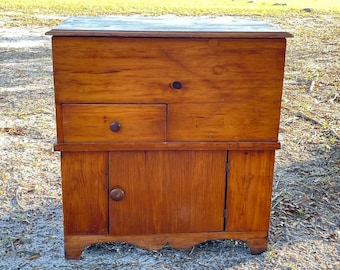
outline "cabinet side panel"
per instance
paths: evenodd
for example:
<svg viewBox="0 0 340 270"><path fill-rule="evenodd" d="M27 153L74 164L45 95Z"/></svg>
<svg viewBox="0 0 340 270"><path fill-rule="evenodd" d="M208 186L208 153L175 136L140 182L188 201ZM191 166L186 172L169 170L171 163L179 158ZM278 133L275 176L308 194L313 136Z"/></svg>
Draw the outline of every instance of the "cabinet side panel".
<svg viewBox="0 0 340 270"><path fill-rule="evenodd" d="M62 152L62 180L63 200L64 222L64 229L65 235L70 234L85 234L89 233L102 234L107 234L108 230L108 178L107 174L108 166L108 158L106 152Z"/></svg>
<svg viewBox="0 0 340 270"><path fill-rule="evenodd" d="M269 227L273 176L274 160L275 151L229 151L229 160L230 168L228 176L227 199L227 216L226 227L227 231L267 231Z"/></svg>
<svg viewBox="0 0 340 270"><path fill-rule="evenodd" d="M62 105L57 103L56 106L56 124L57 138L57 142L60 143L64 142L63 133L63 126L62 121L63 123L62 109Z"/></svg>

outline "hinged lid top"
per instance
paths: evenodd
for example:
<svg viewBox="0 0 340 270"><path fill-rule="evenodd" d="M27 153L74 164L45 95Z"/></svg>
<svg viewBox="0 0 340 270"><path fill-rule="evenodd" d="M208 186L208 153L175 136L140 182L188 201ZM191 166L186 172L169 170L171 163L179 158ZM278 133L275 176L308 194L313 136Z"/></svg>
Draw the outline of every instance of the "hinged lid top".
<svg viewBox="0 0 340 270"><path fill-rule="evenodd" d="M126 37L180 37L203 38L283 38L292 36L289 32L284 32L278 28L261 20L232 17L181 17L170 15L155 17L145 17L137 15L133 16L118 16L96 17L73 17L66 20L46 34L57 36L99 36Z"/></svg>

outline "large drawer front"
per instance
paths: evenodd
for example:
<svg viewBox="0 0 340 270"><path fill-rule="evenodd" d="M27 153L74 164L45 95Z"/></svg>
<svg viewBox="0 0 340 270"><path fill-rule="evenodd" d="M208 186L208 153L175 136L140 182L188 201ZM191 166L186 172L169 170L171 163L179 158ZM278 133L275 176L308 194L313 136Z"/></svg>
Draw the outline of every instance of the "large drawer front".
<svg viewBox="0 0 340 270"><path fill-rule="evenodd" d="M132 103L175 103L190 102L195 103L216 102L224 102L231 99L247 99L255 92L259 91L263 94L272 93L278 94L282 87L285 49L285 39L193 39L115 38L53 37L53 56L56 100L60 103ZM181 83L180 90L170 86L175 80Z"/></svg>
<svg viewBox="0 0 340 270"><path fill-rule="evenodd" d="M72 142L141 142L162 141L166 141L166 105L95 105L65 104L62 108L63 118L62 129L63 139L65 143ZM110 127L113 122L117 126Z"/></svg>
<svg viewBox="0 0 340 270"><path fill-rule="evenodd" d="M168 108L168 140L171 141L262 141L277 141L280 112L280 106L279 101L275 102L270 102L251 100L245 100L238 103L233 103L217 104L213 103L201 104L170 104Z"/></svg>

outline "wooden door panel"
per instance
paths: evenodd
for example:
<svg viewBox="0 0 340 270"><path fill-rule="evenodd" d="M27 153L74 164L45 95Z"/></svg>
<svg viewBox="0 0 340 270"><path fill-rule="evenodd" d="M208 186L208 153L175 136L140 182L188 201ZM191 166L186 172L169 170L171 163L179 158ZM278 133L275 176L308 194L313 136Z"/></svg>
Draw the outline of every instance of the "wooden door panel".
<svg viewBox="0 0 340 270"><path fill-rule="evenodd" d="M274 151L228 151L228 157L230 168L228 175L227 198L227 212L226 231L268 231L269 225L271 201L274 161Z"/></svg>
<svg viewBox="0 0 340 270"><path fill-rule="evenodd" d="M120 201L110 200L110 234L133 234L176 233L211 231L222 231L224 226L224 220L223 216L225 196L225 173L226 155L225 151L149 151L145 152L110 152L110 190L117 188L123 189L125 193L124 199Z"/></svg>
<svg viewBox="0 0 340 270"><path fill-rule="evenodd" d="M107 152L62 152L62 182L63 200L64 222L64 229L65 235L70 234L85 234L89 233L98 234L107 234L108 230L107 226L108 222L107 212L108 214L108 196L107 192L108 188L108 177L107 173L108 167L108 156Z"/></svg>

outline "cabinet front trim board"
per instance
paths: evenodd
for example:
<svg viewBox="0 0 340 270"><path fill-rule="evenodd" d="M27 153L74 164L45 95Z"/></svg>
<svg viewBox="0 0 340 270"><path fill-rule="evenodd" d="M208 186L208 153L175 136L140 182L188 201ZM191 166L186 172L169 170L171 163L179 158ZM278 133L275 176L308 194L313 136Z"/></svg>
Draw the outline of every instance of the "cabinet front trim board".
<svg viewBox="0 0 340 270"><path fill-rule="evenodd" d="M121 143L57 143L53 146L55 151L123 151L121 150L130 151L143 151L147 150L151 151L180 150L184 151L189 150L216 150L214 151L223 150L275 150L280 149L280 143L276 142L184 142L139 142L138 144L132 143L125 142Z"/></svg>
<svg viewBox="0 0 340 270"><path fill-rule="evenodd" d="M193 246L208 240L225 239L232 239L244 241L249 245L251 254L256 255L263 252L263 246L268 244L268 235L267 231L258 231L256 232L220 232L198 233L167 234L137 235L124 235L120 236L110 235L71 235L65 236L65 256L69 259L79 259L82 252L86 247L92 244L108 242L126 242L147 250L158 250L162 248L167 244L176 249L188 249Z"/></svg>

